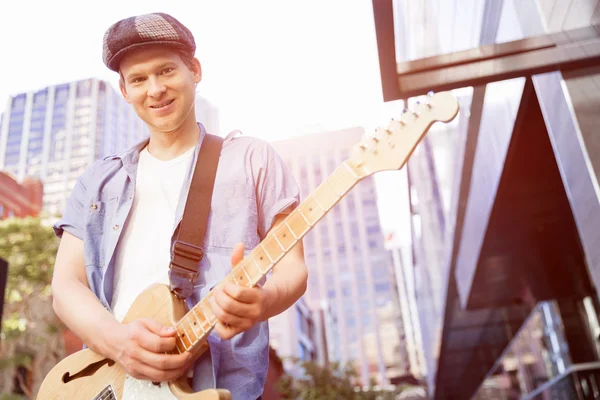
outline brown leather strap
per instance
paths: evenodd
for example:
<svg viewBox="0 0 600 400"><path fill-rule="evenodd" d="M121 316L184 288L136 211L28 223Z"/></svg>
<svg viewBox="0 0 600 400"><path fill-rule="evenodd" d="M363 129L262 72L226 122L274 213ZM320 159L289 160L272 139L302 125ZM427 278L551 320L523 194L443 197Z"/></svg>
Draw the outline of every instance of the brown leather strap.
<svg viewBox="0 0 600 400"><path fill-rule="evenodd" d="M202 141L191 183L178 233L171 252L172 256L169 273L171 290L180 298L184 299L192 294L195 280L197 280L199 264L205 254L202 248L205 235L216 173L223 141L220 137L207 133Z"/></svg>

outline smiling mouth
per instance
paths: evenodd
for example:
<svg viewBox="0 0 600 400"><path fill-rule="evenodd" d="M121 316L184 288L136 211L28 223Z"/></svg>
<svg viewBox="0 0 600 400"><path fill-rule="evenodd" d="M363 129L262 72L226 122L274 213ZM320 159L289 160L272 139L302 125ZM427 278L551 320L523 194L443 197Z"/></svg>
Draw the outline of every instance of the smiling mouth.
<svg viewBox="0 0 600 400"><path fill-rule="evenodd" d="M167 106L171 104L174 100L172 99L161 103L159 104L149 106L154 109L159 109Z"/></svg>

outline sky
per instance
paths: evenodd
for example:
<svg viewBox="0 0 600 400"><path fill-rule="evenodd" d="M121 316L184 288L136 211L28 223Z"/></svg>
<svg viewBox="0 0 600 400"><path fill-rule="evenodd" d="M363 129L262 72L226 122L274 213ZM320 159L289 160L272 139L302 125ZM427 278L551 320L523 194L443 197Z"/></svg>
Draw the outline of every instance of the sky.
<svg viewBox="0 0 600 400"><path fill-rule="evenodd" d="M193 32L197 45L196 56L202 64L203 79L198 88L199 94L219 109L222 133L238 128L246 135L273 141L301 135L362 125L369 132L386 123L403 109L401 103L383 103L371 0L254 0L136 1L132 0L74 1L61 0L49 1L23 0L6 4L0 16L0 50L3 56L0 65L0 101L5 102L9 95L42 88L50 85L93 77L105 80L117 87L118 75L106 68L102 61L102 40L104 32L113 23L125 17L153 12L166 12L177 18ZM407 235L405 183L402 172L376 174L383 229L399 231L401 238Z"/></svg>

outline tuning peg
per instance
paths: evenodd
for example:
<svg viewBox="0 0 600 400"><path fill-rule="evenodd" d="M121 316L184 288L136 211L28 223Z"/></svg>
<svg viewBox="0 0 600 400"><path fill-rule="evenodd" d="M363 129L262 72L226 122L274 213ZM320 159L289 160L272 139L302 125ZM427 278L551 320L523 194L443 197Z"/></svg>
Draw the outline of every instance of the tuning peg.
<svg viewBox="0 0 600 400"><path fill-rule="evenodd" d="M371 139L376 143L380 142L378 141L380 140L376 137L374 135Z"/></svg>
<svg viewBox="0 0 600 400"><path fill-rule="evenodd" d="M402 114L405 114L409 112L409 109L408 108L404 108Z"/></svg>
<svg viewBox="0 0 600 400"><path fill-rule="evenodd" d="M366 146L365 145L361 143L359 146L362 151L365 151L366 150Z"/></svg>
<svg viewBox="0 0 600 400"><path fill-rule="evenodd" d="M412 114L413 114L415 118L419 118L420 117L420 113L416 112L412 112Z"/></svg>
<svg viewBox="0 0 600 400"><path fill-rule="evenodd" d="M392 135L392 131L391 131L388 129L385 130L385 131L388 135Z"/></svg>
<svg viewBox="0 0 600 400"><path fill-rule="evenodd" d="M426 94L430 97L432 97L434 94L434 92L432 91L430 91Z"/></svg>

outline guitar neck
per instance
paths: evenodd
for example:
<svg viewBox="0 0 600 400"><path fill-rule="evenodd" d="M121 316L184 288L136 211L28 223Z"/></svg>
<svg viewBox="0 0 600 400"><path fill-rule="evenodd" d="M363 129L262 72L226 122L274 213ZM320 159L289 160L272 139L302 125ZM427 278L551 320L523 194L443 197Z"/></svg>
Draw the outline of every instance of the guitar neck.
<svg viewBox="0 0 600 400"><path fill-rule="evenodd" d="M313 227L361 178L358 168L345 161L295 209L252 250L243 260L239 262L217 287L229 282L246 287L252 287L262 280L275 265ZM207 337L218 321L209 304L212 295L212 291L198 303L177 323L176 328L178 333L177 344L178 353L190 350Z"/></svg>

